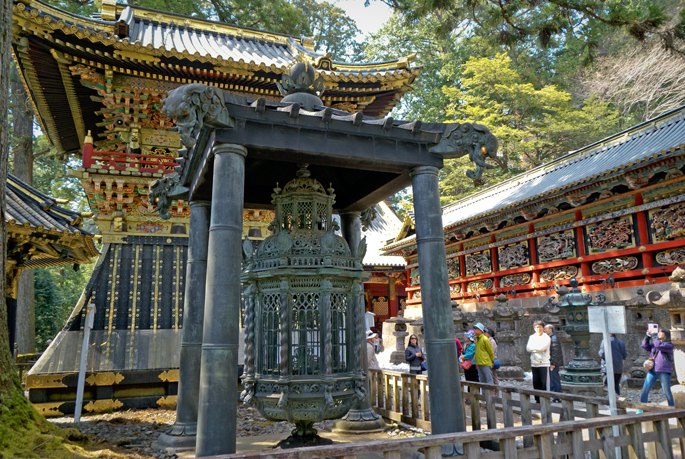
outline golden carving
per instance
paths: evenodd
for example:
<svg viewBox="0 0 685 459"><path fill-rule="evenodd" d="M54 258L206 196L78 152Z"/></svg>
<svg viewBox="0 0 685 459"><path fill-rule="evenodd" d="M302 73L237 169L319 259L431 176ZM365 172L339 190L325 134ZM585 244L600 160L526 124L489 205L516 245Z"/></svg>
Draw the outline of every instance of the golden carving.
<svg viewBox="0 0 685 459"><path fill-rule="evenodd" d="M59 375L52 374L50 375L27 375L26 389L43 388L55 388L66 387L68 386L61 381L68 375L63 374Z"/></svg>
<svg viewBox="0 0 685 459"><path fill-rule="evenodd" d="M120 383L125 377L119 373L106 372L104 373L91 374L85 381L90 385L105 386L109 386Z"/></svg>
<svg viewBox="0 0 685 459"><path fill-rule="evenodd" d="M641 273L647 275L645 274L649 274L650 270L649 272L649 269L646 268L642 270Z"/></svg>
<svg viewBox="0 0 685 459"><path fill-rule="evenodd" d="M52 403L42 403L33 405L36 410L44 417L56 417L65 415L58 409L66 402L54 402Z"/></svg>
<svg viewBox="0 0 685 459"><path fill-rule="evenodd" d="M173 369L171 370L167 370L158 375L159 379L165 382L178 382L179 378L179 370L177 369Z"/></svg>
<svg viewBox="0 0 685 459"><path fill-rule="evenodd" d="M116 410L124 405L118 400L107 399L109 400L101 400L91 401L83 407L86 411L98 413Z"/></svg>
<svg viewBox="0 0 685 459"><path fill-rule="evenodd" d="M177 404L177 396L169 396L165 397L162 397L158 400L156 402L157 405L163 408L170 409L175 409Z"/></svg>
<svg viewBox="0 0 685 459"><path fill-rule="evenodd" d="M646 247L644 246L640 246L639 249L640 252L642 252L646 251Z"/></svg>

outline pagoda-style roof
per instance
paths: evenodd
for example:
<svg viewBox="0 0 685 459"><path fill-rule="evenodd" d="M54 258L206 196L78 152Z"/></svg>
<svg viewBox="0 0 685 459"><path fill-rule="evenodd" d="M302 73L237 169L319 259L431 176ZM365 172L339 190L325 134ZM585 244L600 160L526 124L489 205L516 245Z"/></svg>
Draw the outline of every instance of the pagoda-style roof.
<svg viewBox="0 0 685 459"><path fill-rule="evenodd" d="M314 53L312 39L267 32L120 4L104 0L100 19L77 16L36 0L17 0L14 6L13 50L41 123L51 142L61 151L78 152L88 129L95 137L107 131L101 118L92 114L103 114L102 97L93 86L100 84L92 74L85 77L94 83L86 88L82 79L88 68L101 72L108 87L120 85L131 89L134 101L127 95L120 95L122 105L144 101L147 93L165 93L185 83L202 83L234 92L277 101L282 98L275 85L295 62L308 62L318 69L328 89L321 98L327 106L345 105L371 116L384 116L397 104L419 72L419 68L410 68L411 56L388 62L357 64L334 62L326 55Z"/></svg>
<svg viewBox="0 0 685 459"><path fill-rule="evenodd" d="M58 200L43 194L10 174L8 174L6 190L7 204L5 215L8 233L8 272L14 273L9 277L13 278L24 269L92 262L91 258L100 255L93 243L93 234L81 228L82 218L80 213L57 206Z"/></svg>
<svg viewBox="0 0 685 459"><path fill-rule="evenodd" d="M654 165L685 154L685 110L684 106L599 141L449 205L443 207L443 226L446 233L460 234L458 239L466 237L475 229L481 232L501 228L507 224L517 224L544 215L549 215L587 203L594 199L603 199L613 194L612 188L617 187L636 189L661 179L667 170L655 175ZM416 248L415 236L410 236L384 247L386 252Z"/></svg>

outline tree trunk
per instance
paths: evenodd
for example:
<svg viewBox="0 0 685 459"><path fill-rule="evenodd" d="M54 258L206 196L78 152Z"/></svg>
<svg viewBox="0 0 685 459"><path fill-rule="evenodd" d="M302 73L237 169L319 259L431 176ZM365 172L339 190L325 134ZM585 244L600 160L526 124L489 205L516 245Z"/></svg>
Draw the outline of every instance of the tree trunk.
<svg viewBox="0 0 685 459"><path fill-rule="evenodd" d="M12 65L11 80L13 137L12 141L13 173L16 177L28 184L33 186L33 113L31 103L16 67ZM26 270L19 277L17 289L17 313L15 325L18 354L35 353L35 309L34 286L34 274L32 270Z"/></svg>
<svg viewBox="0 0 685 459"><path fill-rule="evenodd" d="M0 273L0 288L2 295L0 302L0 403L21 391L17 372L14 367L8 343L7 313L5 297L5 279L7 252L7 228L5 219L0 217ZM8 108L9 72L0 70L0 210L4 216L6 205L6 197L5 190L7 178L8 157L10 137L9 138ZM12 0L0 0L0 69L9 69L13 64L11 57L11 50Z"/></svg>

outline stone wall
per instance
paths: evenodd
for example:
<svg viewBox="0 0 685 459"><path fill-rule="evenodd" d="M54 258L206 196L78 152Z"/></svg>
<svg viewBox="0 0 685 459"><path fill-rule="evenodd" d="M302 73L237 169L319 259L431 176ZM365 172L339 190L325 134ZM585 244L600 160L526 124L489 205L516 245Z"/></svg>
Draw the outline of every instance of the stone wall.
<svg viewBox="0 0 685 459"><path fill-rule="evenodd" d="M525 371L530 371L530 358L525 349L528 338L533 332L533 322L540 320L554 324L556 332L563 345L565 364L573 360L573 341L561 328L563 318L545 312L542 307L548 302L549 296L528 298L513 298L508 301L508 306L523 308L526 314L522 319L515 321L515 329L521 335L516 341L516 353ZM659 309L637 307L639 308L627 308L628 334L620 337L626 344L628 358L624 363L624 373L628 373L635 362L638 366L648 355L639 347L646 330L646 325L644 328L635 326L643 322L654 322L664 327L670 327L670 319L667 311ZM614 302L626 302L638 296L638 290L642 290L645 294L649 291L667 291L671 284L657 284L638 287L617 288L590 292L593 296L603 293L606 297L605 305ZM454 328L466 330L472 329L475 322L481 322L488 327L496 328L496 322L477 313L485 309L491 309L498 304L494 301L475 303L464 302L458 306L463 312L475 314L476 318L473 322L463 322ZM395 346L394 328L393 324L384 323L382 333L383 342L386 349ZM408 324L405 345L408 344L408 337L413 333L418 334L420 345L424 348L423 326ZM594 334L590 344L594 356L598 352L602 334ZM421 308L414 308L410 317L422 318ZM455 336L463 342L463 332L456 332ZM410 316L406 311L405 317Z"/></svg>

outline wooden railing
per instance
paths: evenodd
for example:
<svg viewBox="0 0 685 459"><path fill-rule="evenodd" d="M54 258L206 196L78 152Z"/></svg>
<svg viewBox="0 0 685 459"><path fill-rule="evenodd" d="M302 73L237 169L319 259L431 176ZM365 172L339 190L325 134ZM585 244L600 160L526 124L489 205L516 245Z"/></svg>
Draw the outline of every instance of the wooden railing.
<svg viewBox="0 0 685 459"><path fill-rule="evenodd" d="M502 411L503 424L505 428L514 426L514 415L518 416L522 425L532 425L534 418L540 419L543 424L579 418L590 419L607 415L599 412L608 403L608 399L534 390L462 381L465 418L470 418L472 430L477 431L482 429L481 402L485 411L485 422L488 429L494 428L497 424L497 412ZM389 371L370 370L370 390L371 404L376 412L386 418L418 427L427 430L431 430L431 422L428 396L430 389L427 376ZM625 414L627 409L639 409L645 411L661 411L669 408L656 405L617 401L618 414ZM560 399L561 403L553 403L551 399ZM539 404L530 397L539 397Z"/></svg>
<svg viewBox="0 0 685 459"><path fill-rule="evenodd" d="M684 410L667 410L634 415L624 415L574 421L565 421L552 424L514 427L401 439L266 451L253 453L213 456L213 459L311 459L338 457L342 459L356 459L357 455L382 454L384 459L399 459L401 451L423 449L426 459L441 459L441 445L461 444L466 459L552 459L566 456L575 459L586 459L586 453L598 458L601 451L606 459L617 459L615 451L619 448L623 459L674 459L673 442L678 440L681 450L685 449L685 430L683 426ZM481 452L481 444L497 444L499 451ZM533 439L532 445L518 448L517 441L520 437ZM620 434L614 437L613 426L618 426Z"/></svg>
<svg viewBox="0 0 685 459"><path fill-rule="evenodd" d="M135 170L140 172L163 173L169 173L174 172L174 167L179 165L173 158L165 156L155 155L129 154L121 152L112 152L90 151L84 147L82 154L82 167L86 168L99 167L107 170Z"/></svg>

